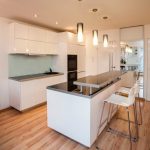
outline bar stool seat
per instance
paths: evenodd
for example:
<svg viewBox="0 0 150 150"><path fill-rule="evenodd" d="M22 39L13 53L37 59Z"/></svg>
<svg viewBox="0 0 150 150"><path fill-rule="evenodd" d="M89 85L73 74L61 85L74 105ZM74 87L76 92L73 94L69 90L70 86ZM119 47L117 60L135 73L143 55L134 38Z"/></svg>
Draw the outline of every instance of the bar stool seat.
<svg viewBox="0 0 150 150"><path fill-rule="evenodd" d="M116 92L116 94L120 94L123 95L121 94L125 95L123 94L128 95L129 93L131 88L123 87L122 87ZM139 86L139 81L138 79L134 85L135 91L135 97L138 97L139 98L140 87ZM143 120L142 117L142 110L140 102L140 99L139 101L139 106L140 116L140 120L138 124L141 125L142 125Z"/></svg>
<svg viewBox="0 0 150 150"><path fill-rule="evenodd" d="M118 93L129 94L131 88L123 87L122 87L117 91Z"/></svg>
<svg viewBox="0 0 150 150"><path fill-rule="evenodd" d="M128 107L132 105L127 99L128 98L118 95L114 94L113 93L110 97L103 101L109 103L110 103L121 106Z"/></svg>

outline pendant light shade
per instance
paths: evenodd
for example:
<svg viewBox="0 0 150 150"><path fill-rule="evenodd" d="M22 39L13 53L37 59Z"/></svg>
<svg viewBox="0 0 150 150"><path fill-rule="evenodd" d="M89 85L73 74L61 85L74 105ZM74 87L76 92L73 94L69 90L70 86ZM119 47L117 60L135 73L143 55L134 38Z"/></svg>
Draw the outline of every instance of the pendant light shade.
<svg viewBox="0 0 150 150"><path fill-rule="evenodd" d="M83 23L78 23L77 26L77 34L78 42L83 42Z"/></svg>
<svg viewBox="0 0 150 150"><path fill-rule="evenodd" d="M98 30L93 30L93 45L96 46L98 45Z"/></svg>
<svg viewBox="0 0 150 150"><path fill-rule="evenodd" d="M108 47L108 36L109 35L105 34L103 36L103 45L104 47Z"/></svg>

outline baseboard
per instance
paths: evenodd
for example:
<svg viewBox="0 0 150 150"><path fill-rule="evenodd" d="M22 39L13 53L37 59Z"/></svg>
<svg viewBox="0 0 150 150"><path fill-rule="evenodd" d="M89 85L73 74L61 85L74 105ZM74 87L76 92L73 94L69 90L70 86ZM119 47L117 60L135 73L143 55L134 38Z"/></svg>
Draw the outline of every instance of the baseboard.
<svg viewBox="0 0 150 150"><path fill-rule="evenodd" d="M25 109L19 112L26 112L36 108L40 106L46 105L47 103L48 102L45 102L38 104L32 107Z"/></svg>
<svg viewBox="0 0 150 150"><path fill-rule="evenodd" d="M0 110L0 113L8 110L13 107L10 106L6 108Z"/></svg>

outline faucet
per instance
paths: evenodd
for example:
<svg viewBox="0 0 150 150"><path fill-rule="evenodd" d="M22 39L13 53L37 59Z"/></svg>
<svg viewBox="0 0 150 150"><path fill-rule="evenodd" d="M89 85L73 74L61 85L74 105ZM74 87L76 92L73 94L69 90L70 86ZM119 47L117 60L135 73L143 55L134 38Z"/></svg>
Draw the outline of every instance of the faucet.
<svg viewBox="0 0 150 150"><path fill-rule="evenodd" d="M50 67L49 71L52 72L52 69Z"/></svg>

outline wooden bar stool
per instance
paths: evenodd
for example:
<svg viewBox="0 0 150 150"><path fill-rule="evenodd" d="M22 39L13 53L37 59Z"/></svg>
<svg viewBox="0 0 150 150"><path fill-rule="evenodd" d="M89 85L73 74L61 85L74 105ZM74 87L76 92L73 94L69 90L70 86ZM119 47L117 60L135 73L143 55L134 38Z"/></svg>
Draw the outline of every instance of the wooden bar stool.
<svg viewBox="0 0 150 150"><path fill-rule="evenodd" d="M108 119L107 123L108 129L107 131L113 133L113 134L117 134L130 139L130 144L132 149L132 141L136 142L138 139L138 127L137 116L135 102L135 88L133 88L135 87L131 88L129 92L128 97L125 97L120 95L112 94L109 98L104 101L104 103L101 116L100 121L100 126L101 128L101 124L104 110L106 104L109 104L109 108ZM112 116L112 112L113 108L112 106L112 110L111 107L111 105L114 106L115 105L125 107L127 112L128 118L128 125L129 135L119 131L111 128L110 125L110 120ZM133 106L134 112L135 125L136 131L136 137L133 137L131 134L131 127L130 122L131 124L130 118L130 114L129 107L132 106ZM96 144L96 149L100 149L99 148ZM110 112L110 108L111 110ZM100 128L99 129L100 131Z"/></svg>

